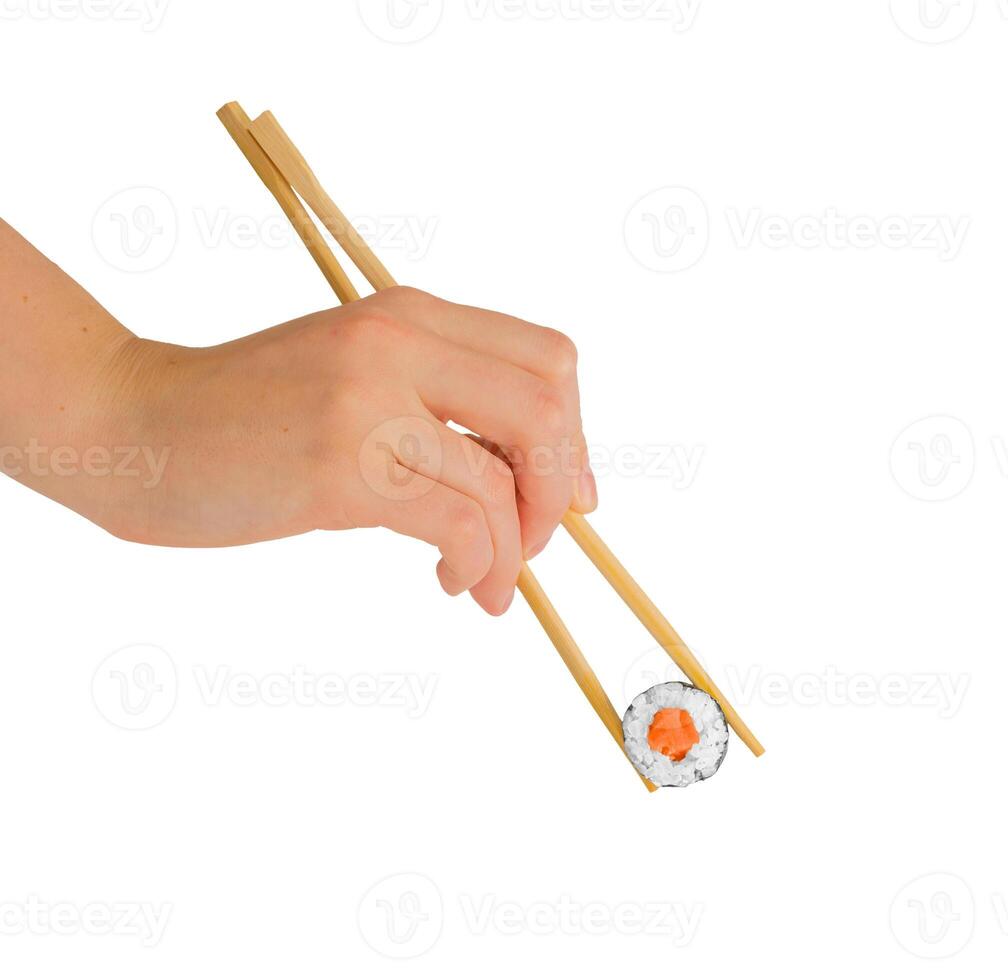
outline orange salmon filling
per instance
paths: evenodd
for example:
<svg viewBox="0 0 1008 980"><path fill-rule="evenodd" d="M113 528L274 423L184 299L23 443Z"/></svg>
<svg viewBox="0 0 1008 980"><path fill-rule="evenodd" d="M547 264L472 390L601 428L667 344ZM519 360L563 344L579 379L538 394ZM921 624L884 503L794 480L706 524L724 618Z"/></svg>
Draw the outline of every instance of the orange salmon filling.
<svg viewBox="0 0 1008 980"><path fill-rule="evenodd" d="M693 746L699 742L699 736L689 712L680 708L664 708L656 714L648 731L648 744L653 751L661 753L675 761L681 761Z"/></svg>

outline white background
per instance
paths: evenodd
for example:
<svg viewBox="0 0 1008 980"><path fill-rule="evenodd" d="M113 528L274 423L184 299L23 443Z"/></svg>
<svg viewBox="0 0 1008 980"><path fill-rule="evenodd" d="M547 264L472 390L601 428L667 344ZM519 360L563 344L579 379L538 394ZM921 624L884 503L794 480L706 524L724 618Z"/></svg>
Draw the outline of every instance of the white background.
<svg viewBox="0 0 1008 980"><path fill-rule="evenodd" d="M278 211L213 115L234 97L252 114L271 107L401 281L565 329L579 344L586 425L600 471L599 529L666 612L768 747L758 761L735 738L717 778L687 790L644 794L520 599L501 621L439 593L429 548L382 532L344 532L221 552L150 550L118 541L8 480L0 486L4 623L0 667L0 969L5 977L366 976L621 974L995 976L1008 942L1002 765L1008 469L1004 265L1008 201L1004 115L1008 10L994 0L859 2L455 2L339 3L169 0L167 7L1 0L0 73L4 95L0 213L140 335L198 346L222 341L334 303L322 277L277 219ZM629 699L671 668L562 532L534 566L622 712ZM286 694L276 682L297 673L354 683L336 703ZM105 920L143 904L165 918L162 933ZM392 696L391 682L432 693L428 704Z"/></svg>

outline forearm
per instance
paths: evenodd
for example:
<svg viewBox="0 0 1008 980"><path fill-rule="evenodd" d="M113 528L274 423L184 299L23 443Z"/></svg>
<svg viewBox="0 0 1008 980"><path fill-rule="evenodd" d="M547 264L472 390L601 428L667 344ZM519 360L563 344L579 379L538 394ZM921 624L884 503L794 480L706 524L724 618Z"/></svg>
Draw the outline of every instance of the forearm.
<svg viewBox="0 0 1008 980"><path fill-rule="evenodd" d="M137 469L124 461L133 451L140 426L131 399L124 397L124 385L136 376L137 360L143 357L143 344L85 291L5 223L0 220L0 470L28 486L116 531L115 511L136 490L125 471Z"/></svg>

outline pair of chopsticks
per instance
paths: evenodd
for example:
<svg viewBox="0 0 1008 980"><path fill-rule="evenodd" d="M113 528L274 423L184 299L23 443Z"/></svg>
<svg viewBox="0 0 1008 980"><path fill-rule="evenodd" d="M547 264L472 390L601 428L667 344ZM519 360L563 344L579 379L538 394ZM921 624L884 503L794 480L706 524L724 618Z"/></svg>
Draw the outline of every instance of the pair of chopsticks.
<svg viewBox="0 0 1008 980"><path fill-rule="evenodd" d="M237 102L231 102L220 109L217 115L262 181L273 195L342 303L352 302L361 298L307 211L309 207L376 291L397 285L395 280L322 187L313 171L269 110L252 121ZM571 511L563 518L563 526L632 611L693 684L718 701L730 726L757 757L764 749L667 620L588 523L584 516ZM517 586L586 697L617 744L623 749L622 722L598 679L527 563L522 564ZM657 786L640 776L650 792Z"/></svg>

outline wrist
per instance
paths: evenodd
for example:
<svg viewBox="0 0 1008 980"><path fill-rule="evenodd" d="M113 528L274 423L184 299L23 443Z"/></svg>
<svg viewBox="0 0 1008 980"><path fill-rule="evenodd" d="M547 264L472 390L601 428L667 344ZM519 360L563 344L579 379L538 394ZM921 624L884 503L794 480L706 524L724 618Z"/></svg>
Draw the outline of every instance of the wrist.
<svg viewBox="0 0 1008 980"><path fill-rule="evenodd" d="M68 415L62 441L65 451L61 468L53 467L59 495L50 494L114 535L130 540L151 540L158 503L171 459L172 447L168 444L163 420L165 377L173 359L177 365L182 361L182 349L144 340L123 330L94 361L85 374L80 398L73 416Z"/></svg>

